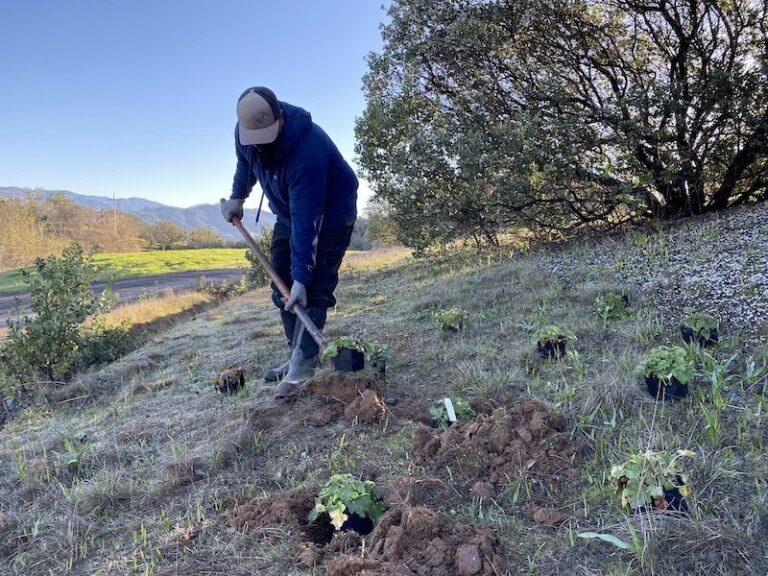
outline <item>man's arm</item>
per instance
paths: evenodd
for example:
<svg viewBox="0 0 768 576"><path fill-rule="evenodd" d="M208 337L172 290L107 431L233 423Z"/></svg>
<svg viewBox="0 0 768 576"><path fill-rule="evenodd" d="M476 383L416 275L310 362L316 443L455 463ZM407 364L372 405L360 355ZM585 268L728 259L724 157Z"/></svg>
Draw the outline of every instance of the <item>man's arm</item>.
<svg viewBox="0 0 768 576"><path fill-rule="evenodd" d="M291 220L291 249L292 265L291 270L292 278L306 286L311 282L316 261L317 240L323 219L328 162L327 153L316 153L307 156L302 162L298 162L286 176L289 189Z"/></svg>

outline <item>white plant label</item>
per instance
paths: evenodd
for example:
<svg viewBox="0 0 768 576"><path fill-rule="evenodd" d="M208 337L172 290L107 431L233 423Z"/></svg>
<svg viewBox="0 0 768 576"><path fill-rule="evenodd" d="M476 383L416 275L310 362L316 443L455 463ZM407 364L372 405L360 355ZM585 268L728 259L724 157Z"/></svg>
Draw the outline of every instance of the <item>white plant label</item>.
<svg viewBox="0 0 768 576"><path fill-rule="evenodd" d="M456 414L451 400L448 396L443 399L443 402L447 412L448 418L451 423L455 423L457 420Z"/></svg>

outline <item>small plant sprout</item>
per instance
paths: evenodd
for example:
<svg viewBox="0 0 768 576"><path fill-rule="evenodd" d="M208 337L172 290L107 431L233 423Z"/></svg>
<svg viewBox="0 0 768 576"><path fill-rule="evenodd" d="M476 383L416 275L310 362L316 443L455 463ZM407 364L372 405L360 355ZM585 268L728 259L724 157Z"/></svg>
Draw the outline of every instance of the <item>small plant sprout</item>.
<svg viewBox="0 0 768 576"><path fill-rule="evenodd" d="M457 421L467 421L471 420L477 415L469 403L465 399L458 397L454 397L449 400L451 400ZM429 409L429 413L436 422L439 427L444 428L449 428L453 423L449 417L448 410L444 402L440 402Z"/></svg>
<svg viewBox="0 0 768 576"><path fill-rule="evenodd" d="M352 513L362 518L369 518L374 524L384 511L384 505L373 482L357 480L350 474L338 474L332 476L319 493L315 501L315 507L309 512L308 520L313 523L323 512L328 514L335 529L339 531Z"/></svg>
<svg viewBox="0 0 768 576"><path fill-rule="evenodd" d="M446 309L433 312L434 318L441 330L448 332L459 332L464 328L467 322L468 316L467 312L461 308L456 307L454 308Z"/></svg>
<svg viewBox="0 0 768 576"><path fill-rule="evenodd" d="M621 293L608 293L597 297L595 303L596 309L603 322L604 330L609 320L619 320L627 318L632 315L632 311L629 305L628 295Z"/></svg>
<svg viewBox="0 0 768 576"><path fill-rule="evenodd" d="M330 342L326 347L321 357L324 359L331 359L336 357L342 349L354 350L363 354L367 360L375 363L380 362L385 362L391 358L391 354L387 346L372 340L367 340L357 336L344 336L336 339Z"/></svg>
<svg viewBox="0 0 768 576"><path fill-rule="evenodd" d="M695 453L689 450L678 450L675 454L649 451L631 456L623 463L612 467L610 477L618 483L622 506L637 510L645 509L649 505L662 510L675 507L664 497L669 493L676 490L683 499L690 494L690 488L688 484L688 475L681 464L682 458L695 458ZM684 503L678 503L678 510L684 510Z"/></svg>

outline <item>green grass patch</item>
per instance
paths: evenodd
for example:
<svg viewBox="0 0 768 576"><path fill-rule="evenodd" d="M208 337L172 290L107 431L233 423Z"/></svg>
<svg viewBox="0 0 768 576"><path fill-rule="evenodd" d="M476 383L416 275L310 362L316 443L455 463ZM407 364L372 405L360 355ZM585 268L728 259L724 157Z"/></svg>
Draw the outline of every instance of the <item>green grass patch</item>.
<svg viewBox="0 0 768 576"><path fill-rule="evenodd" d="M111 281L134 277L146 277L178 272L243 267L249 265L244 254L246 249L209 249L156 251L125 253L106 253L94 255L93 262L98 271L96 281ZM26 286L22 274L22 269L15 269L0 273L0 292L23 290Z"/></svg>

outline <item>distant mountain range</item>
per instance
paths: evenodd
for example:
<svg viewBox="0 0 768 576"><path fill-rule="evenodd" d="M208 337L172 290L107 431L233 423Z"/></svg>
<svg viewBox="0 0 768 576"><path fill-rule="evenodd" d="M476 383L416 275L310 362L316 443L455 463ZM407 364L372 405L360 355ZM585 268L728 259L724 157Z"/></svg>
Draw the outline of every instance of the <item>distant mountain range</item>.
<svg viewBox="0 0 768 576"><path fill-rule="evenodd" d="M184 228L203 227L214 231L227 241L239 241L243 239L236 229L222 218L218 204L203 204L187 208L168 206L161 203L141 198L119 198L115 200L116 210L135 215L149 223L155 223L161 220L168 220ZM83 195L64 190L53 190L35 189L34 192L46 197L56 194L61 194L81 205L98 210L111 210L114 204L111 197ZM258 234L263 227L272 227L276 217L270 212L262 210L257 228L254 224L256 209L245 209L244 224L254 234ZM0 187L0 196L17 197L26 195L30 190L17 187Z"/></svg>

